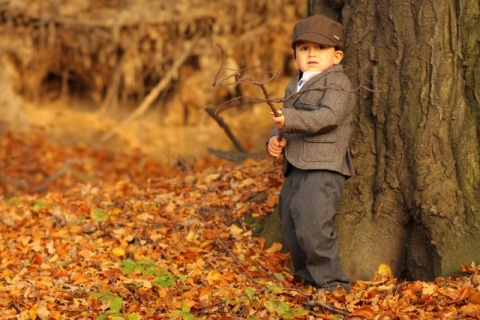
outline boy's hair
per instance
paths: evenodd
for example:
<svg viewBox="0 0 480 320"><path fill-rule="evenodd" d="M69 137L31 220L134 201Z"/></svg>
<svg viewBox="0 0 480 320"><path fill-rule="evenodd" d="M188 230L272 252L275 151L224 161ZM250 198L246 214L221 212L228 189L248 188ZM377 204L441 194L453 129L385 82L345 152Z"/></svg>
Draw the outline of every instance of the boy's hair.
<svg viewBox="0 0 480 320"><path fill-rule="evenodd" d="M321 44L334 46L338 50L342 50L345 42L345 34L343 25L336 21L322 15L314 15L299 21L295 24L294 29L292 43L292 47L295 51L295 46L297 42L302 40L315 42Z"/></svg>
<svg viewBox="0 0 480 320"><path fill-rule="evenodd" d="M295 50L295 45L293 48L293 58L296 59L297 59L297 50ZM336 49L334 50L337 51L343 51L342 48L340 48L336 46L332 48Z"/></svg>
<svg viewBox="0 0 480 320"><path fill-rule="evenodd" d="M338 47L339 46L334 46L334 50L337 51L343 51L342 48ZM293 48L294 54L294 59L296 59L296 52L295 48L296 42Z"/></svg>

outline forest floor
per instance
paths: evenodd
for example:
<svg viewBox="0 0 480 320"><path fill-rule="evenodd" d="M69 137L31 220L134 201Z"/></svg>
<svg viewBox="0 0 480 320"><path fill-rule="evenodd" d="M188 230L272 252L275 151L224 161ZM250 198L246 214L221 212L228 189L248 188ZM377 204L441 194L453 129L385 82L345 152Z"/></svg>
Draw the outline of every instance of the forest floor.
<svg viewBox="0 0 480 320"><path fill-rule="evenodd" d="M93 149L82 145L62 146L49 142L41 130L20 134L6 131L0 138L0 296L0 319L322 319L480 319L480 266L461 265L462 277L438 278L431 282L409 281L394 278L383 264L372 278L353 282L350 294L338 288L329 293L294 283L288 267L289 256L278 242L268 247L260 232L262 223L274 210L282 180L279 166L273 166L271 160L263 156L235 163L213 157L202 157L188 164L158 164L140 152L122 153Z"/></svg>

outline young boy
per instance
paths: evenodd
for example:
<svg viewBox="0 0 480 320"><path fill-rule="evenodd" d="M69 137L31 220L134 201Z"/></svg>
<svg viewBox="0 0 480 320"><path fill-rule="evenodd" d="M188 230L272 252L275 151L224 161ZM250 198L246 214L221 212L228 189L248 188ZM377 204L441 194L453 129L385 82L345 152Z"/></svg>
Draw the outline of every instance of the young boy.
<svg viewBox="0 0 480 320"><path fill-rule="evenodd" d="M350 282L342 270L339 259L337 235L333 228L333 220L338 203L342 195L345 179L353 175L353 170L349 156L348 145L351 132L352 111L355 104L355 96L350 82L340 65L345 37L343 25L322 15L315 15L296 23L294 28L292 46L296 63L299 70L286 89L284 105L278 117L273 116L274 127L267 143L268 153L273 157L279 157L284 151L283 172L285 179L279 198L279 209L283 236L292 258L296 279L329 291L340 285L350 292ZM283 134L282 140L277 139L279 132Z"/></svg>

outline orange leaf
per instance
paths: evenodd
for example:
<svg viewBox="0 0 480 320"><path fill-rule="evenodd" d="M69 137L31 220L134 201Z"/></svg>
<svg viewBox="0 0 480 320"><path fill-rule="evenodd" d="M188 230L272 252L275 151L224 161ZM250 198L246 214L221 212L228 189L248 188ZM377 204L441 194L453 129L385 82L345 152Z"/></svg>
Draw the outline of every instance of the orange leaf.
<svg viewBox="0 0 480 320"><path fill-rule="evenodd" d="M469 300L471 303L475 304L480 305L480 292L478 291L470 295Z"/></svg>
<svg viewBox="0 0 480 320"><path fill-rule="evenodd" d="M465 300L469 295L470 297L471 291L470 287L465 287L461 289L460 294L459 300Z"/></svg>
<svg viewBox="0 0 480 320"><path fill-rule="evenodd" d="M235 281L237 275L235 273L231 272L223 274L222 278L222 282L226 283Z"/></svg>
<svg viewBox="0 0 480 320"><path fill-rule="evenodd" d="M252 196L251 192L247 191L247 192L242 193L240 197L240 201L242 202L246 202L249 198L250 200L251 194Z"/></svg>
<svg viewBox="0 0 480 320"><path fill-rule="evenodd" d="M212 240L216 238L216 236L214 232L210 230L206 229L208 230L204 230L203 234L204 238L208 240Z"/></svg>
<svg viewBox="0 0 480 320"><path fill-rule="evenodd" d="M278 197L272 194L269 194L266 202L266 205L271 208L275 207L277 205Z"/></svg>
<svg viewBox="0 0 480 320"><path fill-rule="evenodd" d="M474 311L475 312L479 312L480 314L480 305L470 303L468 304L463 306L457 309L461 313L469 313L473 316Z"/></svg>
<svg viewBox="0 0 480 320"><path fill-rule="evenodd" d="M61 269L59 269L52 273L52 276L53 278L68 277L69 275L65 270Z"/></svg>
<svg viewBox="0 0 480 320"><path fill-rule="evenodd" d="M211 293L211 288L209 287L203 287L199 289L199 300L203 301L204 300L208 300L209 297Z"/></svg>
<svg viewBox="0 0 480 320"><path fill-rule="evenodd" d="M266 239L264 238L258 238L259 247L260 249L264 249L265 243L266 243Z"/></svg>
<svg viewBox="0 0 480 320"><path fill-rule="evenodd" d="M128 309L128 313L133 313L138 310L139 306L139 304L137 303L133 303Z"/></svg>
<svg viewBox="0 0 480 320"><path fill-rule="evenodd" d="M265 252L269 253L273 253L281 251L282 247L282 244L280 243L274 242L271 247L265 250Z"/></svg>
<svg viewBox="0 0 480 320"><path fill-rule="evenodd" d="M359 308L354 309L354 312L349 315L351 316L355 316L362 317L368 319L373 319L375 315L375 312L368 306L364 306Z"/></svg>
<svg viewBox="0 0 480 320"><path fill-rule="evenodd" d="M462 262L461 267L462 272L467 273L474 273L474 272L470 267L463 263Z"/></svg>
<svg viewBox="0 0 480 320"><path fill-rule="evenodd" d="M41 265L44 261L42 257L38 254L35 254L34 258L33 256L33 262L36 264Z"/></svg>
<svg viewBox="0 0 480 320"><path fill-rule="evenodd" d="M186 260L188 262L195 260L198 255L197 253L190 251L188 251L184 253L183 256Z"/></svg>
<svg viewBox="0 0 480 320"><path fill-rule="evenodd" d="M210 246L212 246L210 245L214 242L211 240L207 240L209 241L206 241L200 244L199 247L203 249L205 249Z"/></svg>

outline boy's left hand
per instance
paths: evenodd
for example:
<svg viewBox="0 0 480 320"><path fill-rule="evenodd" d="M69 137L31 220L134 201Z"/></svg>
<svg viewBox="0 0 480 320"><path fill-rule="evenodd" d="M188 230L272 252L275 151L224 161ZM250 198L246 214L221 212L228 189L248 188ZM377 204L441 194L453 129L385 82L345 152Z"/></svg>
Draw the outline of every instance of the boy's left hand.
<svg viewBox="0 0 480 320"><path fill-rule="evenodd" d="M285 126L285 117L282 110L278 110L278 113L281 114L277 117L276 118L272 111L271 115L272 113L272 119L274 123L275 126L280 130L284 128Z"/></svg>

